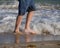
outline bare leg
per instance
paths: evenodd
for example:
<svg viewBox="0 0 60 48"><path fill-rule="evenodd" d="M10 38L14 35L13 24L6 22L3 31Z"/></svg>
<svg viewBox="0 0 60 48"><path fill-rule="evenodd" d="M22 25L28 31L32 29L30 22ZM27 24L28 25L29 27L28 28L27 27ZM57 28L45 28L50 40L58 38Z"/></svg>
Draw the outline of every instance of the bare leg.
<svg viewBox="0 0 60 48"><path fill-rule="evenodd" d="M16 21L15 28L14 32L17 33L22 34L19 30L19 26L21 25L22 17L23 16L17 16Z"/></svg>
<svg viewBox="0 0 60 48"><path fill-rule="evenodd" d="M27 15L25 27L25 29L29 29L30 28L30 24L33 14L33 10L31 13L30 11Z"/></svg>
<svg viewBox="0 0 60 48"><path fill-rule="evenodd" d="M33 11L32 11L27 14L27 15L25 27L25 31L28 35L28 33L35 34L35 32L31 29L30 28L30 24L32 17L34 13Z"/></svg>

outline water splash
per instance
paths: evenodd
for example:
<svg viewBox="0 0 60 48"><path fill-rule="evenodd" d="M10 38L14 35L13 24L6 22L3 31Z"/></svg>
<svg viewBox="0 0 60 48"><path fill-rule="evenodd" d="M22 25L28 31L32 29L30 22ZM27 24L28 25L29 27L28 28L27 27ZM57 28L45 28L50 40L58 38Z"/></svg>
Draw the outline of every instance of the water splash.
<svg viewBox="0 0 60 48"><path fill-rule="evenodd" d="M55 35L60 35L60 10L53 10L47 9L49 10L45 9L40 9L42 10L38 10L34 12L34 14L31 24L32 29L35 30L37 34L41 34L42 32L42 30L46 30L52 34ZM15 23L18 12L18 10L16 9L12 10L14 9L0 9L0 32L9 32L14 30ZM26 19L26 14L23 18L23 22L22 23L21 28L24 28L25 23Z"/></svg>

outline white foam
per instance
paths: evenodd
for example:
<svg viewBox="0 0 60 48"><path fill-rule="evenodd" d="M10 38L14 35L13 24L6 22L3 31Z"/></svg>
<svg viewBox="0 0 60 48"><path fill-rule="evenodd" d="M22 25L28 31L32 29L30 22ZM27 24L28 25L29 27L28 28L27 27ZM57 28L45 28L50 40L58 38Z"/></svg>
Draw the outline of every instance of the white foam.
<svg viewBox="0 0 60 48"><path fill-rule="evenodd" d="M36 33L41 34L42 32L42 30L46 30L52 34L55 35L60 35L60 20L59 22L60 18L60 11L56 10L45 10L41 9L43 10L38 10L34 12L34 14L31 24L32 22L31 27L34 28L32 29L36 31ZM17 14L17 10L8 9L6 10L2 10L4 11L0 10L3 12L0 13L0 17L2 17L2 19L0 19L0 23L1 21L0 26L0 31L2 32L6 32L13 31L15 26L15 22ZM22 29L24 27L26 16L25 18L26 14L23 19L23 21L21 27Z"/></svg>

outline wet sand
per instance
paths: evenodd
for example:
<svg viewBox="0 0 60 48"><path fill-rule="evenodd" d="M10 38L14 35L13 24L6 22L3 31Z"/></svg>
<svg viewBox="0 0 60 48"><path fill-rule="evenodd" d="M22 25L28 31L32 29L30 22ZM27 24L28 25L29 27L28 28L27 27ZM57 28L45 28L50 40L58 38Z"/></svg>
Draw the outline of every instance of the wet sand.
<svg viewBox="0 0 60 48"><path fill-rule="evenodd" d="M25 34L24 37L22 34L21 36L19 35L20 36L15 35L12 33L0 33L0 48L21 48L19 47L24 48L60 48L60 36L59 35L53 36L55 35L46 35L48 36L44 35L33 35L29 36L30 40L30 42L28 43L25 42L26 40ZM19 44L16 44L16 40L18 40Z"/></svg>
<svg viewBox="0 0 60 48"><path fill-rule="evenodd" d="M26 43L14 44L0 44L0 48L60 48L60 44L57 44L58 42L53 41L53 43L51 42L36 42Z"/></svg>

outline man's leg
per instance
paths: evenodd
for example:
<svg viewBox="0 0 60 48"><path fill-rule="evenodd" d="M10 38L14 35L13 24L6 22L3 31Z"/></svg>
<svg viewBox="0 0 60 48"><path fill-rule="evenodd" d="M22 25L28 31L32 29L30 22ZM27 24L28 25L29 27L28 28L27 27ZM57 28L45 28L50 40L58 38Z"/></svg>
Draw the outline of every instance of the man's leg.
<svg viewBox="0 0 60 48"><path fill-rule="evenodd" d="M22 16L17 16L16 21L15 28L14 32L17 33L22 34L19 30L19 28L21 24L22 20Z"/></svg>
<svg viewBox="0 0 60 48"><path fill-rule="evenodd" d="M27 15L25 27L25 32L28 33L35 34L35 32L30 28L30 24L32 17L34 13L33 11L32 11L27 14Z"/></svg>

